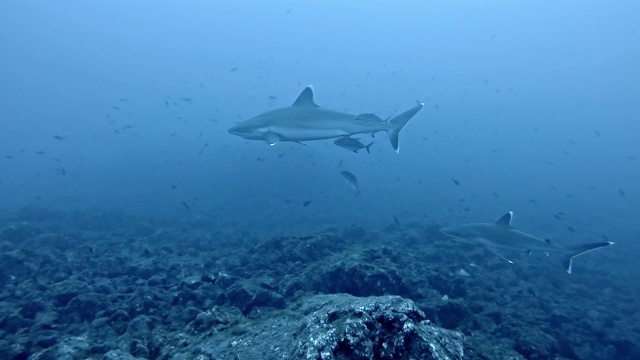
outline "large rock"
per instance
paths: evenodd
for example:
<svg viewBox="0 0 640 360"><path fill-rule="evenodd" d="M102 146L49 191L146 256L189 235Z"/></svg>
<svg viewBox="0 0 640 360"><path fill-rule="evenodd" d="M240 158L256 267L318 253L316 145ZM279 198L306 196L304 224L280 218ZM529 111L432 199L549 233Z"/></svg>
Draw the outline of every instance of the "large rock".
<svg viewBox="0 0 640 360"><path fill-rule="evenodd" d="M358 359L463 359L463 346L464 338L462 334L433 326L411 300L393 296L359 298L344 294L314 296L279 313L270 313L269 318L258 321L246 331L234 331L231 337L220 334L192 344L190 356L210 356L217 359L304 359L323 360Z"/></svg>

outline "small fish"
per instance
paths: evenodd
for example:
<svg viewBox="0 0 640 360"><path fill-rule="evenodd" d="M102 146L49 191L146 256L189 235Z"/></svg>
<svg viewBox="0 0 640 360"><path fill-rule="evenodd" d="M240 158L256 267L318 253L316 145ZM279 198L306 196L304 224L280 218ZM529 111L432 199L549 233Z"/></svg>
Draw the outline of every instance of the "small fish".
<svg viewBox="0 0 640 360"><path fill-rule="evenodd" d="M313 201L309 200L305 200L302 204L303 207L306 207Z"/></svg>
<svg viewBox="0 0 640 360"><path fill-rule="evenodd" d="M397 217L394 215L393 217L394 223L396 226L400 226L400 223Z"/></svg>
<svg viewBox="0 0 640 360"><path fill-rule="evenodd" d="M54 135L53 138L57 140L62 140L66 139L66 136L56 135Z"/></svg>
<svg viewBox="0 0 640 360"><path fill-rule="evenodd" d="M5 155L4 157L7 159L14 159L15 157L11 155Z"/></svg>
<svg viewBox="0 0 640 360"><path fill-rule="evenodd" d="M278 98L275 96L271 95L267 97L269 98L267 99L271 100L275 100Z"/></svg>
<svg viewBox="0 0 640 360"><path fill-rule="evenodd" d="M341 137L334 140L334 144L338 146L353 152L355 153L364 148L370 155L370 146L374 143L372 142L365 146L360 140L356 138L346 137Z"/></svg>
<svg viewBox="0 0 640 360"><path fill-rule="evenodd" d="M178 187L175 185L171 185L171 189L175 189Z"/></svg>
<svg viewBox="0 0 640 360"><path fill-rule="evenodd" d="M229 72L234 72L238 70L238 68L236 67L234 67L230 69Z"/></svg>
<svg viewBox="0 0 640 360"><path fill-rule="evenodd" d="M575 233L575 231L573 227L568 225L567 228L570 232Z"/></svg>
<svg viewBox="0 0 640 360"><path fill-rule="evenodd" d="M193 103L193 102L192 98L186 97L181 98L180 100L189 104Z"/></svg>
<svg viewBox="0 0 640 360"><path fill-rule="evenodd" d="M40 155L47 154L43 151L39 151L35 154Z"/></svg>
<svg viewBox="0 0 640 360"><path fill-rule="evenodd" d="M120 108L116 106L112 106L112 109L116 110L120 110Z"/></svg>
<svg viewBox="0 0 640 360"><path fill-rule="evenodd" d="M277 158L281 158L285 156L287 154L285 153L280 153L277 157Z"/></svg>
<svg viewBox="0 0 640 360"><path fill-rule="evenodd" d="M452 179L452 181L456 186L460 186L460 182L457 180L452 178L451 181Z"/></svg>
<svg viewBox="0 0 640 360"><path fill-rule="evenodd" d="M261 157L256 157L256 160L262 162L266 159Z"/></svg>
<svg viewBox="0 0 640 360"><path fill-rule="evenodd" d="M624 198L626 198L626 195L623 189L619 189L619 195Z"/></svg>
<svg viewBox="0 0 640 360"><path fill-rule="evenodd" d="M191 210L191 208L185 201L181 201L181 203L187 210Z"/></svg>
<svg viewBox="0 0 640 360"><path fill-rule="evenodd" d="M356 197L358 196L360 192L358 186L358 182L356 176L352 173L348 171L344 170L339 172L347 182L356 192Z"/></svg>
<svg viewBox="0 0 640 360"><path fill-rule="evenodd" d="M67 173L65 169L61 167L57 168L56 167L56 172L61 175L64 176L66 176Z"/></svg>

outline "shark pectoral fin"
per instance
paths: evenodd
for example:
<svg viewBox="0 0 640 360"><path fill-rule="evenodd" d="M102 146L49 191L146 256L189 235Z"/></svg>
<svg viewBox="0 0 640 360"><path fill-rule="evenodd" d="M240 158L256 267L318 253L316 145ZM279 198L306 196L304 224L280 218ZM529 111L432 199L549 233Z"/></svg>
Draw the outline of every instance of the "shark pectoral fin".
<svg viewBox="0 0 640 360"><path fill-rule="evenodd" d="M313 96L313 87L310 85L303 90L296 100L292 105L292 106L297 107L301 107L316 108L319 106L314 103Z"/></svg>
<svg viewBox="0 0 640 360"><path fill-rule="evenodd" d="M496 250L492 248L488 248L487 246L487 249L495 255L511 264L515 263L504 256Z"/></svg>
<svg viewBox="0 0 640 360"><path fill-rule="evenodd" d="M511 228L511 222L513 215L513 211L510 211L503 216L494 224L500 227L507 228Z"/></svg>
<svg viewBox="0 0 640 360"><path fill-rule="evenodd" d="M280 141L280 136L277 134L272 132L268 132L264 134L264 139L270 146L274 146L276 144Z"/></svg>

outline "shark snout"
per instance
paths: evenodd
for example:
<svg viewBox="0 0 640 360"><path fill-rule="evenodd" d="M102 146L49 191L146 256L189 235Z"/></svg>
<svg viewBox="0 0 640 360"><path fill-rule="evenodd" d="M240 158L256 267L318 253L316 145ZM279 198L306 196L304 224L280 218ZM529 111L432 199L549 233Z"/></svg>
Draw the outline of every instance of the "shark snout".
<svg viewBox="0 0 640 360"><path fill-rule="evenodd" d="M229 133L233 135L240 135L241 132L240 131L238 128L238 126L234 126L228 129L228 133Z"/></svg>

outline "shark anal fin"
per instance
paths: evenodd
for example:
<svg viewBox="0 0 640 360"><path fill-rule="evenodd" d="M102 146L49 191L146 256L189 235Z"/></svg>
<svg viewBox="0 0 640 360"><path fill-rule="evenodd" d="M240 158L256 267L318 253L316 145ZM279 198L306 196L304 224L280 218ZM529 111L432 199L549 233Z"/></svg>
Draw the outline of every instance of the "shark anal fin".
<svg viewBox="0 0 640 360"><path fill-rule="evenodd" d="M314 103L313 96L313 87L310 85L304 89L293 104L292 106L297 107L303 107L316 108L319 106Z"/></svg>
<svg viewBox="0 0 640 360"><path fill-rule="evenodd" d="M510 228L511 226L511 222L513 215L513 211L510 211L503 216L494 224L500 227Z"/></svg>

